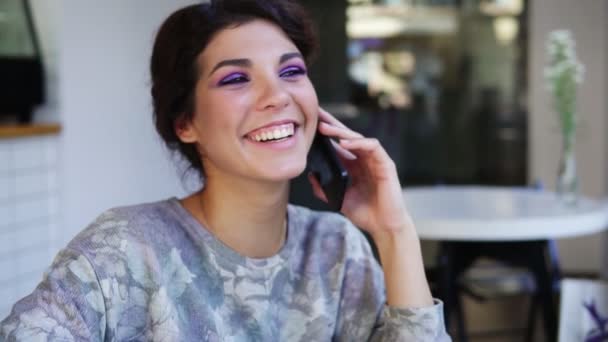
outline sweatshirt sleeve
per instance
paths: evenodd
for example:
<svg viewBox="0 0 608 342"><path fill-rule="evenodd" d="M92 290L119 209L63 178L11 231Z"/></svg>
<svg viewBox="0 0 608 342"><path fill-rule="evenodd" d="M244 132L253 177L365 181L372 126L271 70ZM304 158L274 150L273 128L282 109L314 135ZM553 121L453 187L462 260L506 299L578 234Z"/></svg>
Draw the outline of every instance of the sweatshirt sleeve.
<svg viewBox="0 0 608 342"><path fill-rule="evenodd" d="M102 341L104 337L105 320L104 299L94 270L86 257L70 249L65 249L59 253L46 273L42 281L33 292L16 303L8 317L0 323L0 341Z"/></svg>
<svg viewBox="0 0 608 342"><path fill-rule="evenodd" d="M452 340L446 331L443 316L443 305L439 300L434 300L434 305L429 307L417 308L396 308L385 305L374 329L372 334L371 341L425 341L447 342Z"/></svg>
<svg viewBox="0 0 608 342"><path fill-rule="evenodd" d="M388 306L386 300L383 271L373 255L368 242L360 232L355 236L349 234L348 258L345 265L336 333L336 340L341 341L375 341L380 342L405 341L444 342L451 341L450 336L446 333L443 312L443 304L437 299L432 306L419 308L400 308Z"/></svg>

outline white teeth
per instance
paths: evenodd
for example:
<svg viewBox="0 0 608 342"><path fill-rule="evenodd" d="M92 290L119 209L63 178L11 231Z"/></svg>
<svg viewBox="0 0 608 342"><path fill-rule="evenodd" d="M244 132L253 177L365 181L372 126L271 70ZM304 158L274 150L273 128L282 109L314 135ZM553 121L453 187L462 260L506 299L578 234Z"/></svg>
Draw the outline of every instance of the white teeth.
<svg viewBox="0 0 608 342"><path fill-rule="evenodd" d="M280 127L275 128L270 131L265 131L254 135L253 138L256 141L261 142L259 141L276 140L291 136L294 134L295 128L294 124L287 124L289 125L284 125Z"/></svg>

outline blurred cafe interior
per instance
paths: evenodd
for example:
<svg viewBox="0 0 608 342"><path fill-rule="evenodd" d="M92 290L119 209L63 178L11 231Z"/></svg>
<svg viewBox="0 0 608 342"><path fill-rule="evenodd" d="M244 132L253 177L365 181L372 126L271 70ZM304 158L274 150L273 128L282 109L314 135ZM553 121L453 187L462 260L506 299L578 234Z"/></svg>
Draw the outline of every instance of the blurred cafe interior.
<svg viewBox="0 0 608 342"><path fill-rule="evenodd" d="M379 140L395 162L405 197L419 189L473 189L511 189L544 194L555 194L563 151L560 124L547 83L548 39L551 32L565 29L571 34L578 58L586 71L576 90L576 165L578 208L564 210L574 217L560 233L538 233L533 240L542 242L541 251L555 269L547 297L537 277L525 265L484 254L466 261L453 278L454 295L446 312L454 341L552 341L558 337L566 342L565 312L559 280L574 278L600 283L608 277L607 193L608 185L608 1L527 0L302 0L317 24L322 50L309 72L322 106L355 130ZM197 2L190 0L108 0L100 2L75 0L1 0L0 5L0 320L8 314L13 303L33 290L56 253L79 231L107 208L187 194L197 187L197 181L183 177L156 136L151 118L148 64L154 32L163 18L178 7ZM447 245L439 235L420 233L427 274L434 294L441 299L445 289L447 248L471 248L466 237ZM314 198L304 175L292 182L291 202L326 211L326 205ZM517 202L499 212L532 212L526 203ZM580 210L598 220L592 226L575 220ZM452 209L440 200L433 202L440 217ZM508 244L505 248L510 257L524 250L520 245ZM603 295L602 315L608 316L608 286ZM470 199L480 212L484 199ZM486 220L491 214L484 211L479 216ZM491 223L479 229L493 230Z"/></svg>

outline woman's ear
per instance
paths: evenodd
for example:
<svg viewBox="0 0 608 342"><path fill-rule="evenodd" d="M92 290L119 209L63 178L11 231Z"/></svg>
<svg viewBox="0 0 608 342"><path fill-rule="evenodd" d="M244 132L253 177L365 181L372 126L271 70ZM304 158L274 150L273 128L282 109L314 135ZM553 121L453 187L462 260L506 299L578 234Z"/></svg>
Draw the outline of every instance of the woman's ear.
<svg viewBox="0 0 608 342"><path fill-rule="evenodd" d="M185 115L183 115L175 121L174 128L176 134L180 140L184 143L194 143L198 141L198 135L191 120L187 119Z"/></svg>

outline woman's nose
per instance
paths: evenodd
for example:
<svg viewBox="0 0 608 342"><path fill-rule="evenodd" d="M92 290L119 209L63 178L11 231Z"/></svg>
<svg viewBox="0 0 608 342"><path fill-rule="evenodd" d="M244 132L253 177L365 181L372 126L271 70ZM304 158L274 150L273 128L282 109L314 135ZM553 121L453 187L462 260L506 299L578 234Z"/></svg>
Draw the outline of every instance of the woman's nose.
<svg viewBox="0 0 608 342"><path fill-rule="evenodd" d="M257 106L259 110L274 109L280 109L286 107L290 100L289 94L282 84L280 80L269 79L267 80L260 81L260 88L259 95L257 101L258 106Z"/></svg>

